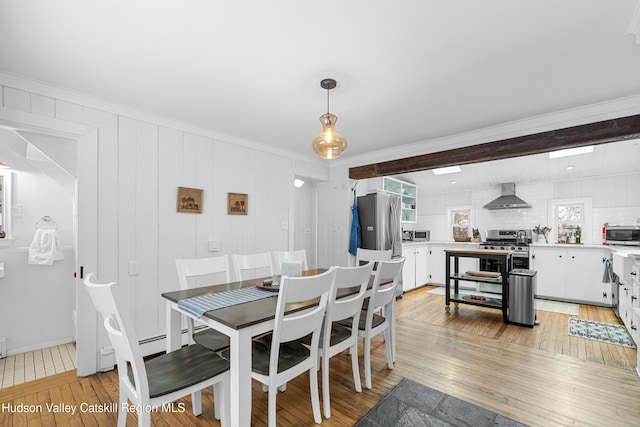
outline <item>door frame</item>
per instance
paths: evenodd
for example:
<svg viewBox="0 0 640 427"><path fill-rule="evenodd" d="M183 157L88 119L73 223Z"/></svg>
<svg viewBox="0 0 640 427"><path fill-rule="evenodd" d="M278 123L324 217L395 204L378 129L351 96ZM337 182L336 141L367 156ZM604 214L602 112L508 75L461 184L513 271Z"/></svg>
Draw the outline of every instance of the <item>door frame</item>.
<svg viewBox="0 0 640 427"><path fill-rule="evenodd" d="M78 172L76 182L76 189L73 209L74 217L74 237L76 301L76 367L78 376L86 376L97 372L98 361L97 348L97 314L86 290L83 285L82 271L94 271L97 267L97 244L98 214L97 204L98 138L98 129L88 126L2 107L0 107L0 125L4 127L44 134L76 140L78 144L77 153Z"/></svg>

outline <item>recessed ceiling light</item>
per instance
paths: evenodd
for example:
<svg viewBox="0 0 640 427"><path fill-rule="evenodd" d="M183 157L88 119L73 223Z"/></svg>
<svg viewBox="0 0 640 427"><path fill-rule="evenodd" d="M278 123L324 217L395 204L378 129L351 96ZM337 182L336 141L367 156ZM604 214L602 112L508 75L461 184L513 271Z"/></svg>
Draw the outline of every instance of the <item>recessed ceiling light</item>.
<svg viewBox="0 0 640 427"><path fill-rule="evenodd" d="M451 184L453 185L457 183L456 182L455 180L451 180L450 183Z"/></svg>
<svg viewBox="0 0 640 427"><path fill-rule="evenodd" d="M456 173L461 172L461 170L459 166L449 166L451 167L447 167L432 169L432 171L435 175L439 175L452 173Z"/></svg>
<svg viewBox="0 0 640 427"><path fill-rule="evenodd" d="M297 188L299 188L303 186L305 182L304 180L297 178L295 179L294 180L294 186Z"/></svg>
<svg viewBox="0 0 640 427"><path fill-rule="evenodd" d="M593 146L584 146L580 147L573 148L554 151L548 153L550 159L577 155L582 154L593 153Z"/></svg>
<svg viewBox="0 0 640 427"><path fill-rule="evenodd" d="M564 168L567 170L572 170L576 167L573 165L569 165Z"/></svg>

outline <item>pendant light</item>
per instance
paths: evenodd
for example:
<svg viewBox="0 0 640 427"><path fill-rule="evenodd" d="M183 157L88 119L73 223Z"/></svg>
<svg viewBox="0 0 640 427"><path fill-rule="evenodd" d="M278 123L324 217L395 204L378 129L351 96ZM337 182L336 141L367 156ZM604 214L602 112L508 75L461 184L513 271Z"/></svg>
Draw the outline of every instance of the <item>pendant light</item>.
<svg viewBox="0 0 640 427"><path fill-rule="evenodd" d="M327 90L327 113L320 116L320 121L324 130L312 140L312 148L317 156L324 159L331 159L339 157L347 148L347 142L346 138L334 130L337 117L329 112L329 91L337 86L335 79L323 79L320 84L322 88Z"/></svg>

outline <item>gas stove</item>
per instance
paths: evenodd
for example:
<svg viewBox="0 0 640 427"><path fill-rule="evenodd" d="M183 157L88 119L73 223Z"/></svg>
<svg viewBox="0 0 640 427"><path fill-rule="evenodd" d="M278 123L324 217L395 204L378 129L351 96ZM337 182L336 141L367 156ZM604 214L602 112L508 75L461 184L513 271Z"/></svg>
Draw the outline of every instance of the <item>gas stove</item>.
<svg viewBox="0 0 640 427"><path fill-rule="evenodd" d="M529 245L532 240L532 230L487 230L485 242L480 243L480 249L491 250L510 250L514 253L512 255L513 261L513 268L529 268ZM496 270L498 267L489 263L484 263L479 269L489 271Z"/></svg>
<svg viewBox="0 0 640 427"><path fill-rule="evenodd" d="M503 250L510 250L514 252L513 256L523 257L524 256L528 257L529 251L529 243L531 243L532 235L532 230L487 230L485 241L480 244L480 249Z"/></svg>

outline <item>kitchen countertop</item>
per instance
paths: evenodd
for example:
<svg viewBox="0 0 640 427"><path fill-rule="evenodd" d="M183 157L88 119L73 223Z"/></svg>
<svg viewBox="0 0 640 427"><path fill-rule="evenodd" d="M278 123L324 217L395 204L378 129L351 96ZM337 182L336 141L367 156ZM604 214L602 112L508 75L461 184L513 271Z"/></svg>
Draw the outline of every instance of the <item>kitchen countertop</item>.
<svg viewBox="0 0 640 427"><path fill-rule="evenodd" d="M564 247L573 248L596 248L600 249L605 248L610 248L612 247L599 244L571 244L559 243L561 244L555 243L539 243L530 243L529 246L533 248L538 247L548 247L559 248Z"/></svg>
<svg viewBox="0 0 640 427"><path fill-rule="evenodd" d="M435 241L431 241L421 242L405 241L401 244L410 246L413 245L420 245L437 244L458 245L478 245L481 243L479 242L466 242L444 241Z"/></svg>

